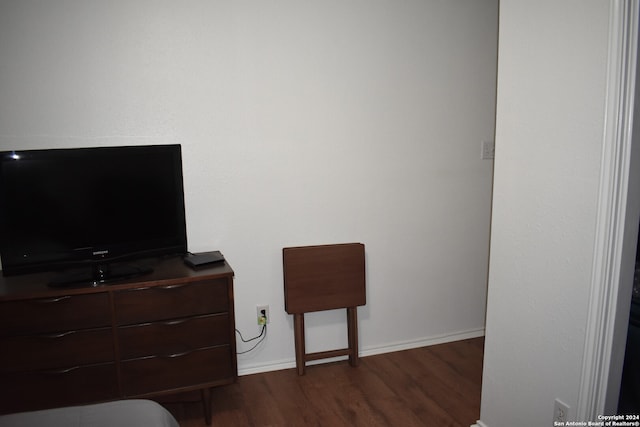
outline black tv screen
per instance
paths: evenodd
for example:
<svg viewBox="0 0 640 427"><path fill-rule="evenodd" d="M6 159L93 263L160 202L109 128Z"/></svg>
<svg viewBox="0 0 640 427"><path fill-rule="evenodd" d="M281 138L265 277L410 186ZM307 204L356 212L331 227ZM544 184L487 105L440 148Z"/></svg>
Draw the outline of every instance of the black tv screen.
<svg viewBox="0 0 640 427"><path fill-rule="evenodd" d="M109 262L168 254L184 254L187 248L181 154L181 145L138 146L14 151L0 153L0 255L4 276L45 270L57 270L89 265L103 269Z"/></svg>

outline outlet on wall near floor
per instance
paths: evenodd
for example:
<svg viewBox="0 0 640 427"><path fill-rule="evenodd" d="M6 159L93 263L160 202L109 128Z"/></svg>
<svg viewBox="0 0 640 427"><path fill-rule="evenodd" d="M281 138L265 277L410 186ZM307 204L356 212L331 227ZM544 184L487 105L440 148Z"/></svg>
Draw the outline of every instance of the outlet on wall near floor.
<svg viewBox="0 0 640 427"><path fill-rule="evenodd" d="M553 422L566 422L568 418L569 406L560 400L556 398L554 405L554 409Z"/></svg>
<svg viewBox="0 0 640 427"><path fill-rule="evenodd" d="M258 325L264 325L268 324L270 319L269 314L269 306L267 305L258 305L260 306L256 306L256 312Z"/></svg>

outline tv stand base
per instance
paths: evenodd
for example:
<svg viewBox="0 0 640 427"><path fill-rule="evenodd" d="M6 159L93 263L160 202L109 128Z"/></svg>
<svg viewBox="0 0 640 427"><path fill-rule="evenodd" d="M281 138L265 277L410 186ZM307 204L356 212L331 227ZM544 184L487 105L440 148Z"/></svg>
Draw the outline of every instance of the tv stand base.
<svg viewBox="0 0 640 427"><path fill-rule="evenodd" d="M52 279L48 284L49 287L59 288L70 287L81 287L98 286L112 283L127 279L138 277L153 272L151 267L139 265L119 263L111 263L107 264L95 264L91 267L61 273Z"/></svg>

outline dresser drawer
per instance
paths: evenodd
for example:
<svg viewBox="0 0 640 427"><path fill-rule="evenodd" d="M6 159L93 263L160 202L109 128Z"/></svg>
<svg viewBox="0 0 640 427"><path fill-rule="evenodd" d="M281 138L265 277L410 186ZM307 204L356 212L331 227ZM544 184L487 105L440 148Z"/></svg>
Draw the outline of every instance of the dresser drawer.
<svg viewBox="0 0 640 427"><path fill-rule="evenodd" d="M119 343L121 359L129 359L155 355L164 356L182 353L193 350L225 344L229 344L230 338L229 313L222 313L188 318L120 327L117 332Z"/></svg>
<svg viewBox="0 0 640 427"><path fill-rule="evenodd" d="M116 323L120 325L134 324L161 320L181 318L196 315L222 312L226 312L229 308L229 301L228 290L229 284L227 278L207 280L165 286L155 286L114 292Z"/></svg>
<svg viewBox="0 0 640 427"><path fill-rule="evenodd" d="M79 367L63 370L40 371L15 373L0 373L0 413L17 412L35 409L40 409L114 399L118 396L116 369L114 364L104 364L92 366Z"/></svg>
<svg viewBox="0 0 640 427"><path fill-rule="evenodd" d="M109 299L109 295L105 292L80 295L68 295L56 297L8 301L0 303L0 336L13 335L21 335L73 330L81 328L93 328L110 326L111 322Z"/></svg>
<svg viewBox="0 0 640 427"><path fill-rule="evenodd" d="M195 351L184 354L162 357L153 357L131 360L122 362L122 381L123 393L128 397L166 390L178 389L185 387L201 388L209 385L230 383L234 381L236 373L233 371L233 367L231 351L229 346L222 346L213 348Z"/></svg>
<svg viewBox="0 0 640 427"><path fill-rule="evenodd" d="M71 331L60 333L11 337L0 339L0 347L6 350L0 352L0 371L37 370L101 363L113 361L114 356L112 333L111 327L91 330Z"/></svg>

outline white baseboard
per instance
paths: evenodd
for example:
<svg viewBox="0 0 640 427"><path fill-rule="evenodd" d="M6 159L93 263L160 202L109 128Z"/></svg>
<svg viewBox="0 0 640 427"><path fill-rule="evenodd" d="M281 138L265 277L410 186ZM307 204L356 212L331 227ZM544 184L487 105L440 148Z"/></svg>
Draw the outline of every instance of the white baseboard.
<svg viewBox="0 0 640 427"><path fill-rule="evenodd" d="M478 420L475 425L474 423L471 427L488 427L487 425L480 420Z"/></svg>
<svg viewBox="0 0 640 427"><path fill-rule="evenodd" d="M363 357L429 346L479 337L483 337L485 332L484 328L479 328L471 330L458 332L409 341L392 343L384 345L361 349L359 357ZM244 366L238 368L238 375L241 376L293 368L296 368L295 358ZM309 364L329 363L334 361L347 359L345 357L334 358L311 362ZM478 421L477 427L487 427Z"/></svg>
<svg viewBox="0 0 640 427"><path fill-rule="evenodd" d="M378 346L366 349L361 349L360 356L362 357L399 351L429 346L479 337L484 336L485 332L485 328L473 329L475 330L462 331L414 340L410 341L393 343L388 345Z"/></svg>

